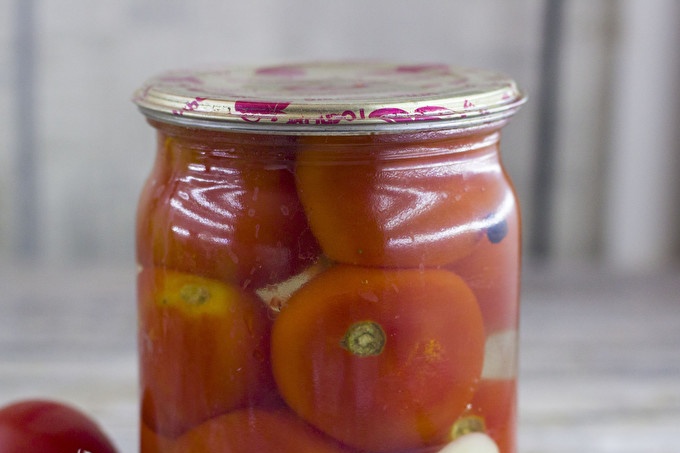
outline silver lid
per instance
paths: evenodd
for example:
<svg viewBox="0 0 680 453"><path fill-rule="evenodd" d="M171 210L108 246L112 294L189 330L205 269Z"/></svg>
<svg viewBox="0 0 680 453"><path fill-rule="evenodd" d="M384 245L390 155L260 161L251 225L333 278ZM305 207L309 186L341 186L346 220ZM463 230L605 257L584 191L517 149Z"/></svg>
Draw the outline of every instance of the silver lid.
<svg viewBox="0 0 680 453"><path fill-rule="evenodd" d="M317 62L263 67L229 67L201 70L171 71L148 80L134 95L134 101L145 115L161 121L198 127L269 132L341 134L389 131L443 129L465 129L502 121L512 115L525 101L525 97L513 80L502 74L491 71L442 65L405 65L370 62Z"/></svg>

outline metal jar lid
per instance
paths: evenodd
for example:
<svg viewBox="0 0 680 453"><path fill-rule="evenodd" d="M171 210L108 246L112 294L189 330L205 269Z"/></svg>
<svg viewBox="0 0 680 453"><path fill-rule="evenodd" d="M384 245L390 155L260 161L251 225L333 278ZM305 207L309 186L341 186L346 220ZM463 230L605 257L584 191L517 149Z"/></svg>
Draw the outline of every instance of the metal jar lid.
<svg viewBox="0 0 680 453"><path fill-rule="evenodd" d="M526 99L513 80L497 72L444 65L406 65L370 62L317 62L263 67L231 67L167 72L147 81L134 95L134 101L146 116L163 122L203 128L301 134L360 134L374 132L418 131L436 129L469 129L502 122L512 115Z"/></svg>

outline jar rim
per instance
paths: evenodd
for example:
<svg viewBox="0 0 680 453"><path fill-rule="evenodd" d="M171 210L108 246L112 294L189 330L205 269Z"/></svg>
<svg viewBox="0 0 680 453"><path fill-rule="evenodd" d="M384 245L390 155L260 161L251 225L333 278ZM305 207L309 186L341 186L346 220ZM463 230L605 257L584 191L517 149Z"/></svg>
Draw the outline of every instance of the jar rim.
<svg viewBox="0 0 680 453"><path fill-rule="evenodd" d="M527 99L514 80L500 72L438 64L417 64L413 65L377 62L340 62L315 62L268 66L240 66L170 71L149 79L134 94L133 101L145 116L158 121L193 127L282 134L357 134L456 129L465 130L502 125Z"/></svg>

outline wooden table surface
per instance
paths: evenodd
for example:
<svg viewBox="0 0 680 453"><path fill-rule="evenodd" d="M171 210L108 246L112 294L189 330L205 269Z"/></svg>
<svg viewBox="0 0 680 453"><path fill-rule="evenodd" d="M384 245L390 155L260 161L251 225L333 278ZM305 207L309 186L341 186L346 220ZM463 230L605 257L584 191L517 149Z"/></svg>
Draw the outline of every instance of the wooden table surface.
<svg viewBox="0 0 680 453"><path fill-rule="evenodd" d="M520 362L520 453L640 453L680 453L680 271L675 270L639 275L620 275L589 266L526 266L524 274ZM96 417L122 453L137 453L137 370L135 345L134 268L86 267L80 268L12 266L0 263L0 406L19 398L46 397L68 401Z"/></svg>

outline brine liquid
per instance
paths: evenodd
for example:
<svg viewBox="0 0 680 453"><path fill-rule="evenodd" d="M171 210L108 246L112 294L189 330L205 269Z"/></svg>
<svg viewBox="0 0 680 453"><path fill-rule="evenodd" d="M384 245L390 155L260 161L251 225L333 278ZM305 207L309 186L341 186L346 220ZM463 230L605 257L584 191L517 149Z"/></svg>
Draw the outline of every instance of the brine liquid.
<svg viewBox="0 0 680 453"><path fill-rule="evenodd" d="M159 125L157 158L140 200L137 225L138 289L142 453L199 452L445 452L468 451L514 453L516 425L516 358L520 227L516 199L498 158L498 131L468 136L414 136L302 137L209 132Z"/></svg>

